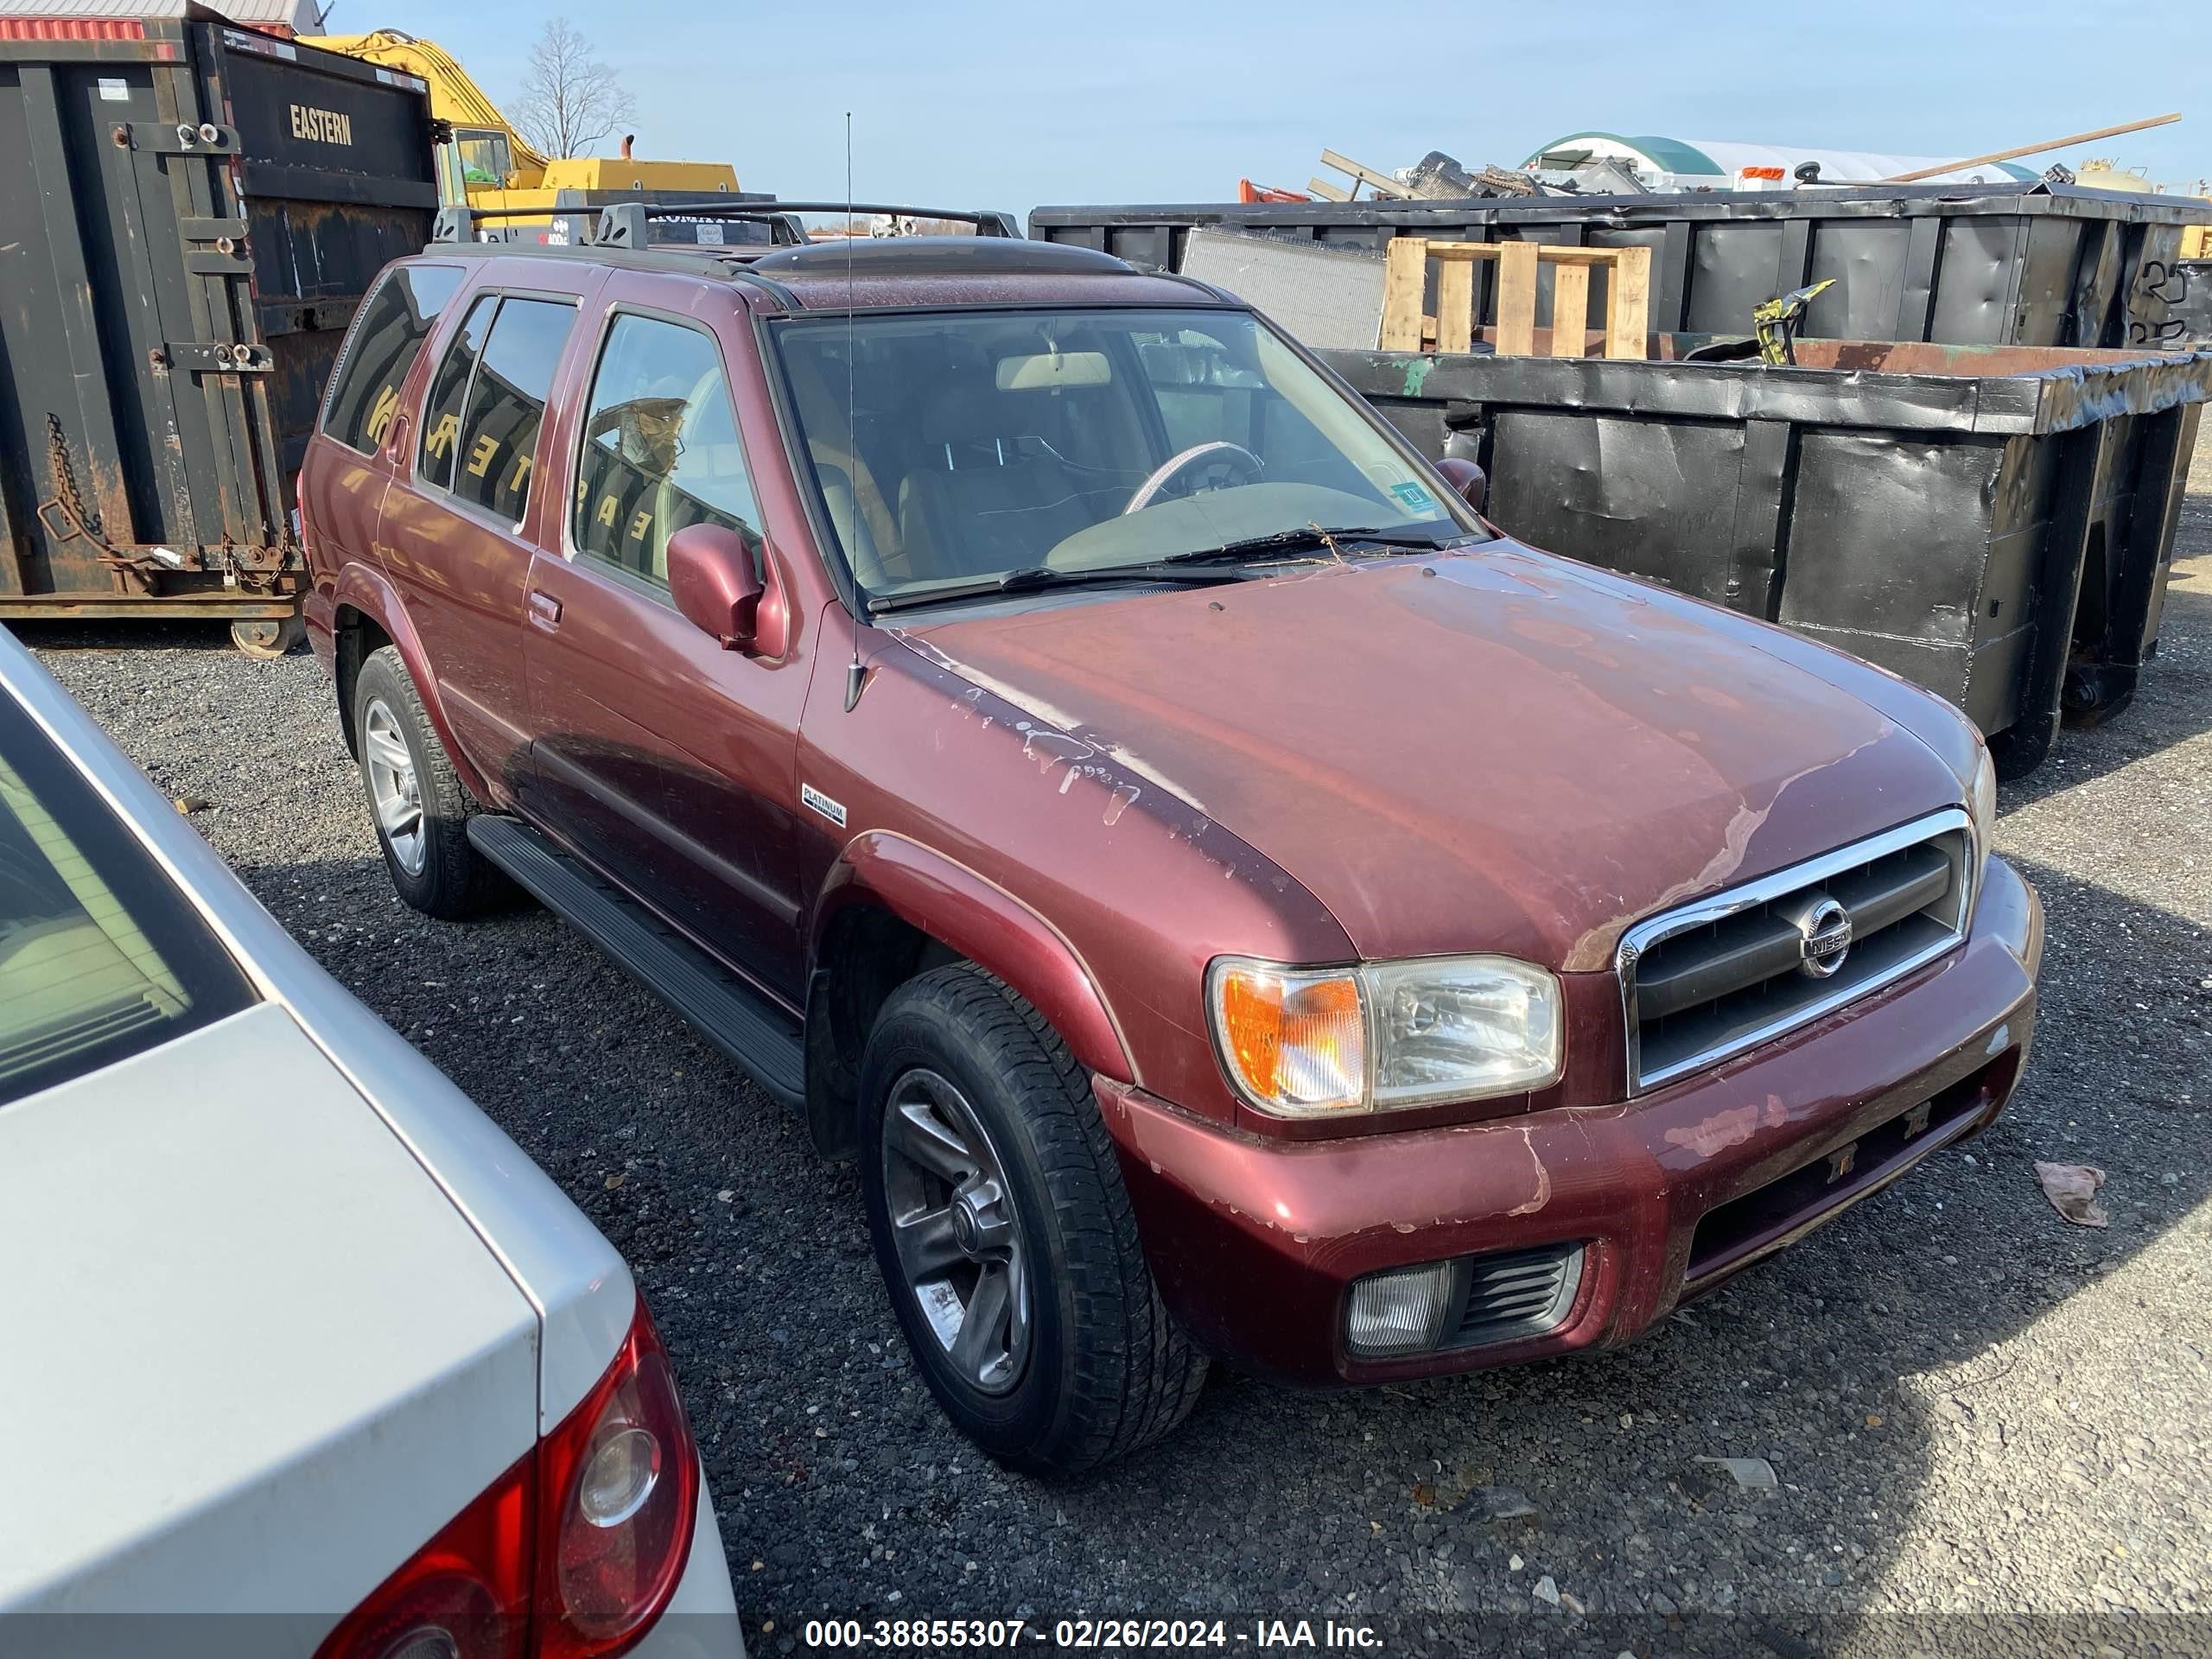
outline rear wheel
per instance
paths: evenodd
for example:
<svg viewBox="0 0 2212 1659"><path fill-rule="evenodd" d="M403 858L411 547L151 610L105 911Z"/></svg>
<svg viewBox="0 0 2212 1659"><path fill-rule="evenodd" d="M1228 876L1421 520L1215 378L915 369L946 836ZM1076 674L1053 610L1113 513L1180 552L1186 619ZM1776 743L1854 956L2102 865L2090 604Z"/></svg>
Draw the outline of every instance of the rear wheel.
<svg viewBox="0 0 2212 1659"><path fill-rule="evenodd" d="M291 652L305 637L303 620L296 613L282 619L245 619L232 622L230 631L232 645L248 657L266 660L279 658Z"/></svg>
<svg viewBox="0 0 2212 1659"><path fill-rule="evenodd" d="M1036 1010L995 977L964 963L935 969L902 985L885 1004L862 1058L863 1151L861 1166L876 1255L902 1328L925 1380L955 1425L995 1458L1039 1472L1076 1473L1128 1452L1173 1429L1196 1403L1206 1368L1162 1306L1145 1260L1113 1148L1080 1066Z"/></svg>
<svg viewBox="0 0 2212 1659"><path fill-rule="evenodd" d="M354 683L354 728L362 781L390 875L402 899L423 912L445 919L461 919L492 907L512 892L505 879L468 841L465 824L475 804L461 784L396 648L385 645L364 661Z"/></svg>

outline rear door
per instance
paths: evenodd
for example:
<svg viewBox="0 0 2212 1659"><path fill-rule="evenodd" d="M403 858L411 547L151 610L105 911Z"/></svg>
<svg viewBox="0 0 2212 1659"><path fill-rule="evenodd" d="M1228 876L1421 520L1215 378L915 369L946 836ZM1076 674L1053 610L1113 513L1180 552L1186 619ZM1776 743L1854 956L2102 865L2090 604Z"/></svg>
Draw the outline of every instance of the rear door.
<svg viewBox="0 0 2212 1659"><path fill-rule="evenodd" d="M416 421L385 501L380 537L386 567L405 600L454 739L502 801L519 796L530 747L521 632L531 558L549 493L538 480L538 448L545 410L563 371L581 303L597 285L596 272L564 270L556 261L499 261L491 266L455 324L444 334Z"/></svg>
<svg viewBox="0 0 2212 1659"><path fill-rule="evenodd" d="M791 804L805 665L776 639L758 654L728 651L677 613L667 586L666 541L683 525L709 521L734 530L752 542L772 589L762 614L778 614L786 588L764 536L724 353L752 350L734 298L689 315L701 285L633 272L613 275L563 463L566 513L560 553L541 553L533 569L527 644L536 741L533 766L545 814L586 855L717 954L796 1002L802 978Z"/></svg>
<svg viewBox="0 0 2212 1659"><path fill-rule="evenodd" d="M426 264L394 266L386 271L365 301L326 399L302 477L302 531L313 550L319 580L331 582L347 562L375 563L378 527L399 430L403 390L424 345L466 276L459 265Z"/></svg>

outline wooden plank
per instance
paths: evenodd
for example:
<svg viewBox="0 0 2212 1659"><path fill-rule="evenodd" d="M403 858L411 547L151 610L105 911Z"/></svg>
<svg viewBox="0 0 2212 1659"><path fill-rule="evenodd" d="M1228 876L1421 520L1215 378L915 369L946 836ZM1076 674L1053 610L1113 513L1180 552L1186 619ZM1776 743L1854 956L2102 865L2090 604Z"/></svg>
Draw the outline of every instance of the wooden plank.
<svg viewBox="0 0 2212 1659"><path fill-rule="evenodd" d="M1335 202L1349 201L1351 193L1342 188L1317 177L1308 181L1308 192L1321 200Z"/></svg>
<svg viewBox="0 0 2212 1659"><path fill-rule="evenodd" d="M1578 262L1559 262L1554 264L1551 344L1552 357L1581 357L1586 352L1590 277L1589 265Z"/></svg>
<svg viewBox="0 0 2212 1659"><path fill-rule="evenodd" d="M1642 360L1647 357L1648 346L1651 251L1648 246L1637 245L1613 250L1619 257L1610 274L1606 308L1605 354L1608 358Z"/></svg>
<svg viewBox="0 0 2212 1659"><path fill-rule="evenodd" d="M1437 289L1437 350L1441 353L1466 353L1471 349L1474 324L1475 264L1469 260L1443 261L1438 266Z"/></svg>
<svg viewBox="0 0 2212 1659"><path fill-rule="evenodd" d="M1542 256L1548 262L1562 265L1616 265L1624 250L1619 247L1543 245Z"/></svg>
<svg viewBox="0 0 2212 1659"><path fill-rule="evenodd" d="M1334 168L1371 188L1380 194L1396 199L1411 198L1412 190L1387 175L1377 172L1325 148L1320 152L1321 165Z"/></svg>
<svg viewBox="0 0 2212 1659"><path fill-rule="evenodd" d="M1378 344L1383 351L1420 351L1421 345L1421 321L1428 243L1422 238L1398 237L1387 245L1382 316Z"/></svg>
<svg viewBox="0 0 2212 1659"><path fill-rule="evenodd" d="M1615 264L1628 250L1621 247L1589 247L1563 245L1531 244L1538 248L1541 257L1548 263L1586 266ZM1481 260L1497 257L1501 249L1512 244L1431 240L1429 256L1439 260Z"/></svg>
<svg viewBox="0 0 2212 1659"><path fill-rule="evenodd" d="M1501 355L1533 355L1539 249L1535 243L1523 241L1498 244L1500 267L1498 283L1497 352Z"/></svg>
<svg viewBox="0 0 2212 1659"><path fill-rule="evenodd" d="M1428 244L1428 257L1442 263L1452 262L1474 263L1497 258L1501 245L1484 242L1451 240L1431 240Z"/></svg>

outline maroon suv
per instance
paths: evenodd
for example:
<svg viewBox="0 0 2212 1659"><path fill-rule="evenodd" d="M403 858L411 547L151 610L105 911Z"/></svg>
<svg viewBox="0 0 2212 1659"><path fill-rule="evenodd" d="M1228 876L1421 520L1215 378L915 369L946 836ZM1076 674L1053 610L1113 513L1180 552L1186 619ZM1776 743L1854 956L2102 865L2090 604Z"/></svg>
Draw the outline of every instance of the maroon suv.
<svg viewBox="0 0 2212 1659"><path fill-rule="evenodd" d="M823 1154L858 1157L876 1251L901 1325L944 1408L988 1451L1031 1468L1081 1469L1164 1433L1189 1411L1211 1355L1299 1382L1375 1383L1616 1344L1993 1119L2027 1055L2043 928L2034 893L1989 848L1993 782L1982 742L1955 709L1886 673L1774 627L1514 543L1478 517L1478 474L1439 471L1268 321L1223 292L1078 249L986 235L748 250L650 247L634 211L575 249L440 245L389 270L359 309L302 478L315 588L308 608L398 892L433 916L465 916L518 882L583 931L805 1117Z"/></svg>

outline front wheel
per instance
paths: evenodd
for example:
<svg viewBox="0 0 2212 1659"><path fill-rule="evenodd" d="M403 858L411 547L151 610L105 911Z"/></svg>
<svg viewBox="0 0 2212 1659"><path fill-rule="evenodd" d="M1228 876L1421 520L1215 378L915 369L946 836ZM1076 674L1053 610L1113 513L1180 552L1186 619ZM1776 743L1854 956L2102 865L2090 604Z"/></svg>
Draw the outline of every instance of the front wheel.
<svg viewBox="0 0 2212 1659"><path fill-rule="evenodd" d="M1036 1472L1073 1474L1122 1456L1178 1427L1198 1400L1206 1368L1162 1305L1144 1258L1128 1194L1083 1069L1034 1008L996 978L965 963L935 969L904 984L887 1000L868 1043L861 1070L864 1130L861 1168L876 1255L905 1335L929 1388L957 1427L993 1457Z"/></svg>

